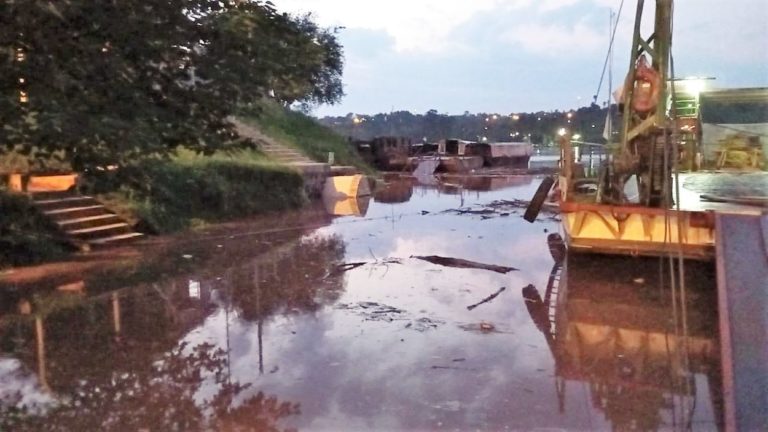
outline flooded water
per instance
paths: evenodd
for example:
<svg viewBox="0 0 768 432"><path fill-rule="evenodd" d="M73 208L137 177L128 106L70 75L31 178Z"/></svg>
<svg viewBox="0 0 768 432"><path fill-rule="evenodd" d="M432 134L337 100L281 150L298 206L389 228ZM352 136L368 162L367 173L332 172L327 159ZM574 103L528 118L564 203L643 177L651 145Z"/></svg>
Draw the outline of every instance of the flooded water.
<svg viewBox="0 0 768 432"><path fill-rule="evenodd" d="M419 431L426 430L717 430L722 417L713 268L696 262L686 266L686 309L674 308L666 265L658 260L566 257L554 234L561 230L556 214L542 214L534 225L523 221L520 201L529 199L540 181L532 176L468 178L450 177L424 182L392 179L370 199L330 202L295 219L288 217L207 230L141 246L141 258L52 278L0 283L0 430L112 430L116 431L219 430Z"/></svg>

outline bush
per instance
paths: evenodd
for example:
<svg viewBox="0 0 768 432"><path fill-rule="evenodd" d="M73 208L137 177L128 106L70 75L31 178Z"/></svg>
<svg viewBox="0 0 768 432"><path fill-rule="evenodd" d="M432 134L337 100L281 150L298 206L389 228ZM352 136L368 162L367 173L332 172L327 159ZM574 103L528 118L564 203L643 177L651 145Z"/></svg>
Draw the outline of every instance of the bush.
<svg viewBox="0 0 768 432"><path fill-rule="evenodd" d="M45 218L32 206L27 197L21 195L13 194L0 190L0 268L11 266L30 265L57 258L63 257L70 248L63 237L52 222Z"/></svg>
<svg viewBox="0 0 768 432"><path fill-rule="evenodd" d="M299 207L304 203L303 180L298 173L281 167L231 160L212 160L196 163L183 163L176 161L149 160L125 169L111 179L92 176L85 182L93 193L105 193L105 189L119 185L117 192L126 199L138 218L152 231L166 233L189 228L196 220L215 221Z"/></svg>

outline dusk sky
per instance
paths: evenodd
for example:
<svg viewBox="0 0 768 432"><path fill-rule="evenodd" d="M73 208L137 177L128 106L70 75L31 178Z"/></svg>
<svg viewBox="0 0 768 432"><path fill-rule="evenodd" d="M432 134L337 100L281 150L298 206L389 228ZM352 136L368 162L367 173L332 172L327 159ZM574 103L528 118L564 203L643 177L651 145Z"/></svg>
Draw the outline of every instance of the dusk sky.
<svg viewBox="0 0 768 432"><path fill-rule="evenodd" d="M608 45L610 8L618 12L620 0L274 0L277 9L292 13L313 12L317 21L324 26L341 26L340 39L345 48L344 80L346 96L339 105L316 109L315 115L370 114L395 110L408 110L421 114L433 108L442 113L485 112L505 113L574 108L589 104L597 88ZM717 78L708 85L715 87L768 87L768 0L680 0L675 2L673 48L676 76L704 76ZM625 0L616 38L614 66L614 84L624 79L627 69L636 0ZM598 102L606 101L607 86L604 82Z"/></svg>

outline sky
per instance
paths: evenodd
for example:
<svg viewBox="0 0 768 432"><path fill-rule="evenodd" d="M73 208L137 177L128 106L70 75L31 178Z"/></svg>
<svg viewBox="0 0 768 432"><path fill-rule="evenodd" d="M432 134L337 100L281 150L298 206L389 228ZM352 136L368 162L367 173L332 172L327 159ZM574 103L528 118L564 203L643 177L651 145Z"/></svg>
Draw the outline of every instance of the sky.
<svg viewBox="0 0 768 432"><path fill-rule="evenodd" d="M316 108L314 115L371 114L401 110L423 113L433 108L441 113L460 114L465 112L506 113L570 109L589 105L597 90L609 43L609 22L611 10L618 12L621 0L273 0L279 10L291 13L312 12L317 22L325 26L342 26L338 37L345 48L344 86L346 95L339 105ZM768 87L768 0L677 0L674 12L673 56L676 76L703 76L716 78L706 82L713 88ZM629 64L632 31L637 5L636 0L625 0L616 33L613 78L614 86L624 78ZM646 2L645 36L650 35L654 0ZM607 100L607 77L599 94L598 104Z"/></svg>

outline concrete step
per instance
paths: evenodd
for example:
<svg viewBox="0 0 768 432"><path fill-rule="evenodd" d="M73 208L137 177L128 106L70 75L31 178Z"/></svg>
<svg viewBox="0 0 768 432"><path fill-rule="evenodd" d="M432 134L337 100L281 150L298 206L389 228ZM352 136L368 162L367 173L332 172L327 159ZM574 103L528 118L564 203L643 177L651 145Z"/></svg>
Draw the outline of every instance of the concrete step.
<svg viewBox="0 0 768 432"><path fill-rule="evenodd" d="M129 233L94 239L86 241L90 245L94 247L101 247L111 245L122 244L139 239L139 238L143 237L143 234L134 232Z"/></svg>
<svg viewBox="0 0 768 432"><path fill-rule="evenodd" d="M84 195L78 195L76 196L66 196L58 198L50 199L52 198L44 199L36 199L39 197L33 196L35 205L46 205L64 202L69 202L76 201L84 199L93 199L92 197Z"/></svg>
<svg viewBox="0 0 768 432"><path fill-rule="evenodd" d="M275 149L271 149L266 151L266 153L273 154L303 154L299 151L291 149L277 148Z"/></svg>
<svg viewBox="0 0 768 432"><path fill-rule="evenodd" d="M29 194L33 201L45 200L58 199L62 199L70 197L75 197L80 196L74 191L51 191L49 192L36 192Z"/></svg>
<svg viewBox="0 0 768 432"><path fill-rule="evenodd" d="M275 159L284 158L293 158L310 159L305 156L297 153L281 153L279 154L266 154L271 158Z"/></svg>
<svg viewBox="0 0 768 432"><path fill-rule="evenodd" d="M71 207L57 209L53 210L43 211L46 216L50 217L55 221L66 219L80 218L99 215L107 213L103 205L100 204L94 205Z"/></svg>
<svg viewBox="0 0 768 432"><path fill-rule="evenodd" d="M105 224L115 223L123 221L119 216L111 213L105 213L99 215L75 218L59 220L55 222L64 230L75 230L93 227Z"/></svg>
<svg viewBox="0 0 768 432"><path fill-rule="evenodd" d="M99 204L96 200L89 196L73 196L61 198L40 200L34 201L34 205L39 209L43 211L47 211L75 207L82 207Z"/></svg>
<svg viewBox="0 0 768 432"><path fill-rule="evenodd" d="M68 236L80 239L95 239L125 234L132 232L131 228L126 222L119 222L121 223L116 223L81 229L64 231Z"/></svg>
<svg viewBox="0 0 768 432"><path fill-rule="evenodd" d="M282 156L278 157L273 157L270 159L283 162L298 162L296 161L305 162L311 162L311 160L307 158L299 156Z"/></svg>
<svg viewBox="0 0 768 432"><path fill-rule="evenodd" d="M71 190L66 192L51 192L31 194L32 203L42 214L51 219L68 238L71 243L83 250L88 250L95 246L104 246L121 243L142 237L143 234L134 232L131 226L124 220L117 215L111 212L91 196L79 195Z"/></svg>

